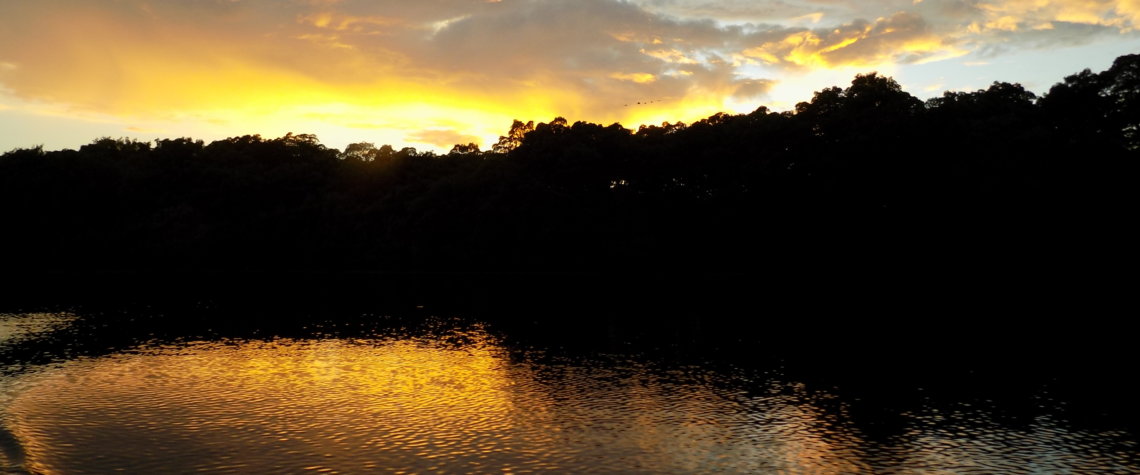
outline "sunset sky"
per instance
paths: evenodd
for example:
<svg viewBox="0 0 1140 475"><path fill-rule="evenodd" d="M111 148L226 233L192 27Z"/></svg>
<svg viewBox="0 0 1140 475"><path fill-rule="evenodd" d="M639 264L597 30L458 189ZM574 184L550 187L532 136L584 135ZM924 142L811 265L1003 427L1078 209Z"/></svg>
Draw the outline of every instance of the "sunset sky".
<svg viewBox="0 0 1140 475"><path fill-rule="evenodd" d="M1103 70L1118 55L1140 52L1140 0L235 0L0 0L0 153L17 147L76 148L102 136L152 139L188 136L208 141L255 132L272 139L288 132L316 134L327 146L339 148L360 141L445 151L454 143L476 142L486 148L508 129L513 119L547 121L556 116L635 128L640 124L697 120L717 112L748 112L762 105L785 111L823 87L847 85L856 73L875 71L896 78L908 92L925 99L948 90L976 90L998 80L1020 83L1038 93L1080 69Z"/></svg>

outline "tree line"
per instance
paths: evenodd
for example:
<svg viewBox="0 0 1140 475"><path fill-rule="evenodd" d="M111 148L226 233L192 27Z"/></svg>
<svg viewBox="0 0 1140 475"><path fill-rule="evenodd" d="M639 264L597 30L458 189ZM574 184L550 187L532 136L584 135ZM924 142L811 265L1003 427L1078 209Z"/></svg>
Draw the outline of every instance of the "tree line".
<svg viewBox="0 0 1140 475"><path fill-rule="evenodd" d="M337 151L307 133L268 139L252 134L208 143L188 138L142 141L102 138L74 150L15 149L0 156L0 246L9 270L325 270L348 271L750 270L911 262L930 264L1017 258L1027 262L1108 258L1129 245L1140 134L1140 55L1128 55L1098 74L1087 70L1065 78L1040 97L1016 84L996 82L985 90L947 93L924 102L905 92L895 80L874 73L856 76L847 88L826 88L786 113L761 107L748 114L717 114L692 124L672 123L630 129L558 118L542 123L516 121L490 150L462 143L445 154L359 142Z"/></svg>

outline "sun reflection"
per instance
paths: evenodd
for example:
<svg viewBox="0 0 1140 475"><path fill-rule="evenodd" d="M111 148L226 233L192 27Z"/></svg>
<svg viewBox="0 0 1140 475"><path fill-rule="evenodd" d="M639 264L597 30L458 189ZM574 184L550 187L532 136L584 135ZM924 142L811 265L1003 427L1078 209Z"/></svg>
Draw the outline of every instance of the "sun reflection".
<svg viewBox="0 0 1140 475"><path fill-rule="evenodd" d="M82 460L106 460L132 465L148 454L137 447L146 439L145 447L171 449L192 459L185 468L209 468L220 462L211 456L218 447L241 447L258 466L335 461L338 469L363 470L381 463L389 467L414 466L418 459L433 454L452 454L460 465L475 469L481 454L471 449L452 451L457 441L472 439L494 440L511 427L512 398L505 396L512 386L496 348L480 345L450 348L404 340L391 342L326 340L307 341L281 340L194 345L76 362L65 370L46 374L34 383L35 389L17 398L9 409L14 433L23 443L33 472L57 472ZM529 405L542 400L526 396Z"/></svg>
<svg viewBox="0 0 1140 475"><path fill-rule="evenodd" d="M77 317L73 314L65 313L45 313L11 314L0 313L0 345L11 344L24 339L65 327Z"/></svg>
<svg viewBox="0 0 1140 475"><path fill-rule="evenodd" d="M836 473L868 473L880 471L1016 472L1030 466L1046 472L1094 472L1106 467L1133 468L1134 443L1126 433L1077 431L1049 414L1037 415L1029 424L1004 425L988 405L927 406L902 415L908 422L887 437L865 438L842 397L800 384L697 366L664 365L629 356L559 356L540 350L509 349L478 324L431 330L431 336L249 340L229 340L141 346L104 356L81 357L0 375L0 468L37 473L105 472L156 473L207 471L244 472L473 472ZM75 323L49 314L0 315L0 329L28 327L32 331Z"/></svg>
<svg viewBox="0 0 1140 475"><path fill-rule="evenodd" d="M857 437L828 423L827 414L795 394L751 397L714 385L700 384L685 373L670 374L647 367L513 362L485 331L462 333L463 345L418 339L224 341L142 349L103 357L78 360L27 376L7 409L6 425L24 447L28 469L38 473L66 472L77 468L132 471L255 470L264 471L332 470L354 472L379 469L414 471L577 471L600 468L675 471L730 470L792 470L861 471Z"/></svg>

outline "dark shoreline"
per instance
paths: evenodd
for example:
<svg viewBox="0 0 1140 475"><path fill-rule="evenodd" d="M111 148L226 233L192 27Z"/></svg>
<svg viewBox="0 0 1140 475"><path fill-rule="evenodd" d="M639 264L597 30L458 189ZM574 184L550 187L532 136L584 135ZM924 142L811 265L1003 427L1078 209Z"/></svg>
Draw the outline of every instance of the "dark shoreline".
<svg viewBox="0 0 1140 475"><path fill-rule="evenodd" d="M283 314L296 321L351 319L364 315L390 315L398 317L458 317L547 328L556 333L575 333L579 323L588 329L577 334L585 339L591 326L604 325L628 334L651 333L672 324L682 341L687 335L715 346L717 336L737 338L740 347L761 343L781 352L801 345L793 339L766 336L807 332L828 346L868 353L890 354L893 348L920 350L990 353L1035 347L1048 357L1091 351L1126 355L1131 339L1121 312L1130 307L1126 281L1077 273L1064 275L1026 272L1015 275L994 272L969 275L879 275L868 272L821 271L813 267L796 273L781 273L447 272L396 273L356 272L262 272L174 273L90 272L7 274L0 281L0 312L43 311L120 312L168 308L185 317L198 310L231 321L247 319L251 326ZM872 341L846 340L851 337L872 337Z"/></svg>
<svg viewBox="0 0 1140 475"><path fill-rule="evenodd" d="M738 273L403 273L188 273L75 272L38 275L15 283L10 274L0 294L0 313L40 311L76 313L84 323L57 338L75 342L72 355L98 355L153 342L227 339L352 337L359 331L393 329L431 334L454 325L484 325L511 348L546 348L551 355L639 354L660 362L772 369L816 387L833 387L850 396L905 406L923 398L1003 398L1029 401L1042 391L1075 403L1068 415L1094 427L1140 427L1139 389L1129 375L1135 364L1134 340L1115 306L1128 294L1098 287L1100 295L1065 292L1038 286L1019 290L1004 287L1002 278L966 289L928 288L927 281L895 282L894 290L871 292L877 281L814 281ZM1 350L4 360L31 361L52 355L54 339L42 344ZM1045 319L1060 314L1060 324Z"/></svg>

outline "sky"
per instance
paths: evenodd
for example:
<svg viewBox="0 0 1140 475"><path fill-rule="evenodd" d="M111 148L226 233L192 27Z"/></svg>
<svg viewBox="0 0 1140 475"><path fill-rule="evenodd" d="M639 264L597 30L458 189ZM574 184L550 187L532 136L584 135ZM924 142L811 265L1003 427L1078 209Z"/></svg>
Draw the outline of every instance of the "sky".
<svg viewBox="0 0 1140 475"><path fill-rule="evenodd" d="M698 120L718 112L747 113L761 106L786 111L824 87L848 85L856 74L874 71L895 78L909 93L924 99L950 91L973 91L997 81L1016 82L1039 94L1071 73L1105 70L1118 55L1140 53L1140 0L0 0L0 152L40 145L49 150L78 147L100 137L153 139L187 137L209 141L251 133L274 139L289 132L316 134L323 144L340 149L356 141L447 152L453 144L474 142L488 149L516 120L548 121L555 117L624 126Z"/></svg>

